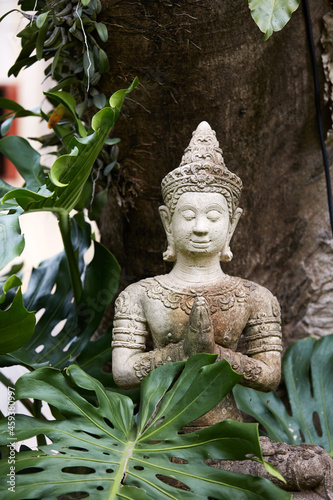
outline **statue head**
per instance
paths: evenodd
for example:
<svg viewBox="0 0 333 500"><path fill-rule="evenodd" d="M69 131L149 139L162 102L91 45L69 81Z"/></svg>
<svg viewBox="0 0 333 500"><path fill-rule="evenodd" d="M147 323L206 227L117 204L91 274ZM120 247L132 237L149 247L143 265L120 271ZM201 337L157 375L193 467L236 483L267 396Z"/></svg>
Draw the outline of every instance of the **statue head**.
<svg viewBox="0 0 333 500"><path fill-rule="evenodd" d="M161 182L162 194L165 205L160 207L160 213L168 241L168 247L163 256L164 260L172 262L176 260L176 251L172 223L172 219L176 209L185 199L189 197L188 193L197 193L192 197L199 208L201 201L208 207L210 206L210 197L213 205L217 203L221 205L220 211L224 210L222 205L225 205L228 215L226 235L221 235L222 241L220 252L220 260L225 262L233 259L229 244L236 227L242 211L238 206L242 185L241 179L226 168L221 150L215 133L207 122L201 122L193 133L189 146L185 150L179 167L167 174Z"/></svg>

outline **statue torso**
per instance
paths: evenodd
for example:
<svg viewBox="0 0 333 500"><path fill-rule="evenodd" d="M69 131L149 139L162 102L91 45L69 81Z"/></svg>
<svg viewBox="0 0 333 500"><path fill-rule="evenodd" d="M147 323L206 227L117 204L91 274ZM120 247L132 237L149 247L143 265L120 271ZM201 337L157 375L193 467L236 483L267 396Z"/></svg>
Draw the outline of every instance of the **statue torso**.
<svg viewBox="0 0 333 500"><path fill-rule="evenodd" d="M280 308L274 296L265 288L247 280L226 275L214 284L187 288L174 286L168 274L145 279L128 287L122 292L117 300L115 322L126 321L128 328L127 347L136 349L143 348L153 349L163 347L170 343L177 343L184 340L190 312L195 299L200 296L204 296L209 305L215 334L215 342L223 347L236 350L240 337L243 332L247 333L245 340L249 345L250 355L260 351L265 344L265 329L272 334L280 320ZM145 338L143 343L143 333Z"/></svg>
<svg viewBox="0 0 333 500"><path fill-rule="evenodd" d="M222 280L212 285L187 288L178 288L171 284L168 275L143 280L139 283L143 290L141 301L149 330L155 347L162 347L171 342L176 343L184 339L190 312L195 299L200 296L204 296L209 304L215 335L216 343L234 350L237 346L239 338L246 325L251 313L251 294L257 286L251 282L238 278L227 276Z"/></svg>

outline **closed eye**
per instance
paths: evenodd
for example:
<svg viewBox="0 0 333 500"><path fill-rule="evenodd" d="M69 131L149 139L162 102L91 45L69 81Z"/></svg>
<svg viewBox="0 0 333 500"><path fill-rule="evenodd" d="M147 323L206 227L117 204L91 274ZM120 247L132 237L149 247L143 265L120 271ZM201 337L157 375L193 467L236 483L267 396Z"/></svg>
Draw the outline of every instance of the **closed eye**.
<svg viewBox="0 0 333 500"><path fill-rule="evenodd" d="M220 220L222 214L218 211L214 210L207 212L207 219L213 222Z"/></svg>
<svg viewBox="0 0 333 500"><path fill-rule="evenodd" d="M191 210L186 210L182 212L182 216L187 220L189 221L194 219L195 217L195 213Z"/></svg>

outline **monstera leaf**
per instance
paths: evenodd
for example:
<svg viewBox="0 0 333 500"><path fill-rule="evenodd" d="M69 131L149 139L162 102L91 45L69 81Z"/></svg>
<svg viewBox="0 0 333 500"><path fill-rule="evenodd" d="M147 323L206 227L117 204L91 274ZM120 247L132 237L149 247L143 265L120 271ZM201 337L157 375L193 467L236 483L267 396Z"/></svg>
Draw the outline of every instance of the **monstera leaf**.
<svg viewBox="0 0 333 500"><path fill-rule="evenodd" d="M87 343L97 328L106 308L112 300L117 289L120 270L118 263L114 257L104 246L97 242L93 241L95 253L92 261L86 266L84 262L84 255L91 244L89 223L81 227L72 220L72 243L77 252L80 271L83 277L83 290L81 301L76 308L74 301L70 278L65 254L61 253L43 262L38 268L33 270L27 290L23 298L24 304L27 310L36 312L37 324L31 340L18 350L5 357L0 357L0 365L5 366L20 363L36 368L42 364L55 366L62 368L71 364Z"/></svg>
<svg viewBox="0 0 333 500"><path fill-rule="evenodd" d="M320 445L324 448L333 456L333 394L332 390L333 370L333 335L329 335L317 340L309 337L296 342L289 347L283 358L283 373L289 399L291 415L275 392L265 394L239 385L234 388L234 394L238 405L241 410L251 415L262 424L270 438L277 441L282 441L292 444L300 444L304 443Z"/></svg>
<svg viewBox="0 0 333 500"><path fill-rule="evenodd" d="M57 419L52 421L39 420L23 415L16 415L16 436L18 441L43 433L51 440L51 444L39 447L38 451L22 451L16 455L16 485L9 497L13 499L41 499L54 500L69 493L82 494L81 498L88 496L94 499L185 499L232 498L241 500L286 500L292 497L264 479L227 472L209 467L204 461L210 458L242 460L250 453L262 460L256 424L248 424L226 421L201 431L187 434L178 433L183 426L213 408L240 378L225 360L215 364L215 356L199 353L185 362L168 364L155 370L142 382L140 409L136 416L131 398L104 389L101 383L89 376L76 365L69 366L64 375L52 368L41 368L20 378L16 387L16 398L34 398L46 401L57 409ZM8 460L5 456L0 467L0 491L6 496L7 486ZM8 423L4 420L0 425L2 445L8 445ZM78 388L85 390L85 397L79 394Z"/></svg>
<svg viewBox="0 0 333 500"><path fill-rule="evenodd" d="M10 305L3 310L0 310L0 354L4 354L19 349L30 339L33 334L35 325L35 314L26 310L23 303L21 288L22 283L19 277L14 274L3 283L2 292L0 296L0 305L5 303L7 293L13 289L18 288Z"/></svg>

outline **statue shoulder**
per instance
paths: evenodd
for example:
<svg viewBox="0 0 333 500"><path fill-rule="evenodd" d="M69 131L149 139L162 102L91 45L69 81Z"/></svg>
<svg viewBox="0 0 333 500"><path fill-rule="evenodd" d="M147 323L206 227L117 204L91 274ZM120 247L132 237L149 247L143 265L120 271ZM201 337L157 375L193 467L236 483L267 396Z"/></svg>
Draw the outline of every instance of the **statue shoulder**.
<svg viewBox="0 0 333 500"><path fill-rule="evenodd" d="M132 284L126 287L119 295L115 302L115 317L129 314L137 316L141 316L140 312L142 311L142 305L145 295L145 288L144 286L147 280L139 280L141 281Z"/></svg>
<svg viewBox="0 0 333 500"><path fill-rule="evenodd" d="M263 286L248 280L242 279L242 285L250 291L251 303L252 315L251 313L252 318L255 317L268 316L273 317L280 318L281 313L279 304L277 298L273 295L271 291Z"/></svg>

